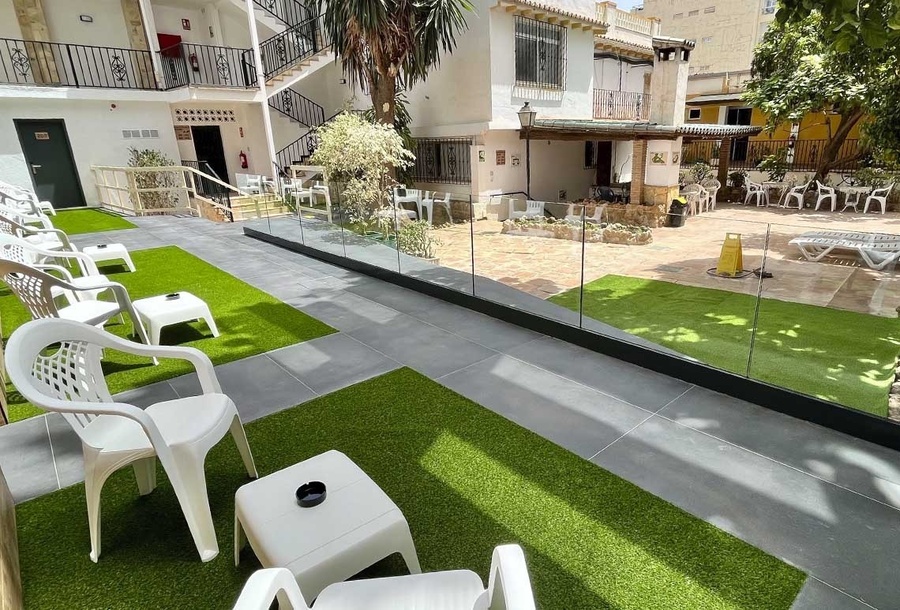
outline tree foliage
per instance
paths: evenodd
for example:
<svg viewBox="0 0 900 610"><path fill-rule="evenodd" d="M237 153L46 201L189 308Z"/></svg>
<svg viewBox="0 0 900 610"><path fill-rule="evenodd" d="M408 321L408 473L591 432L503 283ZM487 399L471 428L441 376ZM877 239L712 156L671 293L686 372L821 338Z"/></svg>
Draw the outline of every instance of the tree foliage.
<svg viewBox="0 0 900 610"><path fill-rule="evenodd" d="M767 114L770 128L785 122L798 122L808 114L821 113L823 123L829 127L830 137L817 171L817 177L822 179L833 166L842 145L854 126L863 121L864 148L880 151L900 150L900 127L896 122L900 117L900 74L897 57L899 45L896 41L878 49L871 48L862 37L855 37L849 50L840 50L823 32L828 29L828 17L813 9L802 20L777 22L770 27L756 50L752 66L753 76L746 89L743 99ZM832 132L828 114L840 113L841 123Z"/></svg>
<svg viewBox="0 0 900 610"><path fill-rule="evenodd" d="M781 0L777 18L781 24L803 22L812 11L817 11L823 16L823 28L822 35L826 43L843 52L848 51L860 41L869 48L880 49L897 42L900 37L900 3L896 0Z"/></svg>
<svg viewBox="0 0 900 610"><path fill-rule="evenodd" d="M395 110L395 96L398 82L407 88L426 78L430 70L439 65L441 54L452 52L456 45L456 36L466 29L465 13L473 9L470 0L321 0L325 28L344 69L352 84L366 86L371 96L377 121L393 125Z"/></svg>

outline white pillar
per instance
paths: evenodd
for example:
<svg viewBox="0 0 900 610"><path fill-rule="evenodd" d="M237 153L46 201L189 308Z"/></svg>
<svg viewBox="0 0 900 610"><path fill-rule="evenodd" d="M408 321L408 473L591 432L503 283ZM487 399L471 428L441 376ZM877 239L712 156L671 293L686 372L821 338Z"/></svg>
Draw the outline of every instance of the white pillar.
<svg viewBox="0 0 900 610"><path fill-rule="evenodd" d="M245 0L251 39L251 45L253 52L261 98L260 102L268 150L270 158L269 169L273 170L277 162L276 149L275 149L271 119L268 106L268 96L266 88L265 73L259 41L254 9L253 0ZM277 177L273 173L273 179Z"/></svg>
<svg viewBox="0 0 900 610"><path fill-rule="evenodd" d="M139 0L139 3L142 15L142 19L150 53L151 53L151 60L158 84L162 86L164 82L163 77L164 76L161 61L158 37L151 5L149 0Z"/></svg>

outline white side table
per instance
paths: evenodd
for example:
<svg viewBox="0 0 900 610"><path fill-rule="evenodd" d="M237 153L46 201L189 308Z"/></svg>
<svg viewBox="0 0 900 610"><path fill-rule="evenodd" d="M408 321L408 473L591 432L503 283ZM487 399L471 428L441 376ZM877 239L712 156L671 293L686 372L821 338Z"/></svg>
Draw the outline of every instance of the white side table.
<svg viewBox="0 0 900 610"><path fill-rule="evenodd" d="M219 332L208 306L203 300L188 292L180 292L178 298L168 298L164 295L140 299L133 302L134 308L142 320L149 328L151 344L158 345L161 331L163 327L179 323L203 319L211 331L214 337L219 337Z"/></svg>
<svg viewBox="0 0 900 610"><path fill-rule="evenodd" d="M235 564L239 564L239 552L247 538L263 567L286 567L295 577L305 598L312 600L328 585L343 581L397 551L402 555L411 573L422 573L407 522L399 509L371 478L343 453L332 450L241 486L235 494ZM326 483L326 497L322 504L309 508L299 507L295 497L296 487L314 480Z"/></svg>
<svg viewBox="0 0 900 610"><path fill-rule="evenodd" d="M871 187L850 186L845 186L843 187L838 187L837 190L845 194L845 204L841 212L845 212L848 208L852 208L854 212L859 212L858 207L861 195L867 195L871 192Z"/></svg>
<svg viewBox="0 0 900 610"><path fill-rule="evenodd" d="M114 243L111 244L88 246L81 251L97 263L113 260L123 260L131 272L135 272L135 267L127 249L122 243Z"/></svg>

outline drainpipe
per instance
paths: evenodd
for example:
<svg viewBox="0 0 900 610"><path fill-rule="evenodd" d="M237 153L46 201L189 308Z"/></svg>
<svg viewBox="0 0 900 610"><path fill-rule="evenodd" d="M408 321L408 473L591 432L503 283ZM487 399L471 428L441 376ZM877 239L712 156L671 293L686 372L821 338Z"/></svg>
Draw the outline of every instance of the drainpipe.
<svg viewBox="0 0 900 610"><path fill-rule="evenodd" d="M268 107L268 98L265 79L265 72L260 48L254 9L253 0L245 0L251 39L251 47L253 52L261 98L260 104L262 113L268 151L270 160L266 174L271 171L277 162L271 119ZM278 175L273 175L274 180L278 179Z"/></svg>

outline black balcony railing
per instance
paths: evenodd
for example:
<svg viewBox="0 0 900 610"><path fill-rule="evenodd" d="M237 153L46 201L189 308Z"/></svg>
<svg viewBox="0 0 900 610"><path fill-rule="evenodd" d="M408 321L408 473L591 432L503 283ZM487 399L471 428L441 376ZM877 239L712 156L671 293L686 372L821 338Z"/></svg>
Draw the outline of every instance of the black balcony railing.
<svg viewBox="0 0 900 610"><path fill-rule="evenodd" d="M413 170L413 177L416 182L446 184L471 184L471 140L467 138L442 138L438 139L416 139L416 158Z"/></svg>
<svg viewBox="0 0 900 610"><path fill-rule="evenodd" d="M253 0L255 6L268 13L286 25L290 27L306 21L313 17L315 14L310 8L296 0Z"/></svg>
<svg viewBox="0 0 900 610"><path fill-rule="evenodd" d="M292 89L288 88L280 92L269 99L269 106L277 110L292 119L310 128L318 127L325 121L324 108Z"/></svg>
<svg viewBox="0 0 900 610"><path fill-rule="evenodd" d="M593 106L593 118L600 119L648 121L650 113L650 95L641 93L594 89Z"/></svg>
<svg viewBox="0 0 900 610"><path fill-rule="evenodd" d="M331 45L323 26L323 16L319 15L302 22L262 42L260 46L266 81L269 80L308 57L312 56Z"/></svg>
<svg viewBox="0 0 900 610"><path fill-rule="evenodd" d="M747 138L739 138L732 141L730 149L727 151L729 168L733 170L756 170L762 161L770 155L777 155L783 159L788 171L815 171L823 157L828 140L751 140ZM721 156L721 141L693 141L683 144L681 162L682 167L688 167L700 161L718 167ZM841 145L832 172L851 172L859 169L860 159L860 147L858 139L848 139Z"/></svg>
<svg viewBox="0 0 900 610"><path fill-rule="evenodd" d="M149 51L109 47L0 38L0 77L3 83L12 84L130 89L157 89L151 55Z"/></svg>
<svg viewBox="0 0 900 610"><path fill-rule="evenodd" d="M167 90L192 85L219 87L253 87L257 85L256 70L249 50L188 43L181 43L160 51L163 76L163 88Z"/></svg>

